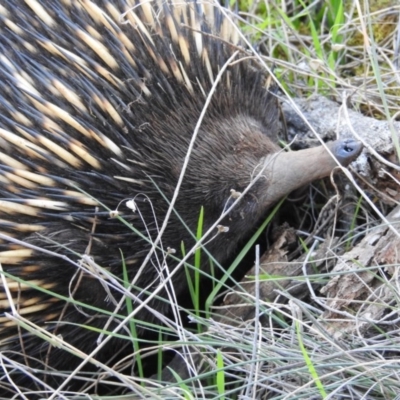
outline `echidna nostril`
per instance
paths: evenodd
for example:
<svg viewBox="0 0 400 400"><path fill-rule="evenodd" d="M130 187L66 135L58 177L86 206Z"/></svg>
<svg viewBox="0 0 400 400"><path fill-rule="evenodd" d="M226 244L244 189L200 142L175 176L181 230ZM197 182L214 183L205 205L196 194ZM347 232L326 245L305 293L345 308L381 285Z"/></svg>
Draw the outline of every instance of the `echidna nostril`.
<svg viewBox="0 0 400 400"><path fill-rule="evenodd" d="M352 161L356 159L361 152L363 148L363 146L361 142L352 139L348 139L335 142L337 143L334 150L334 155L338 160L341 164L346 165Z"/></svg>

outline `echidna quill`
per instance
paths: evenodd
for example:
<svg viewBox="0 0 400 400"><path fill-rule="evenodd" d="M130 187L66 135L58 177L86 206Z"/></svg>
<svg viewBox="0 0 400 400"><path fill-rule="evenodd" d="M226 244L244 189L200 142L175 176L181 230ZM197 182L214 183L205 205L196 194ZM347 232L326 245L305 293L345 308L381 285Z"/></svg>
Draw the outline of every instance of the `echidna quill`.
<svg viewBox="0 0 400 400"><path fill-rule="evenodd" d="M52 340L46 340L46 332L53 334L61 341L89 355L96 348L101 331L114 331L128 314L122 296L126 282L133 282L129 296L136 314L138 336L146 336L145 323L157 323L159 313L168 315L170 304L166 288L172 287L178 299L188 293L184 267L176 268L182 255L182 242L187 253L192 248L200 210L204 209L203 232L207 231L234 202L238 193L244 194L219 224L230 229L214 230L206 246L217 262L223 264L269 208L285 194L316 179L327 176L337 164L347 165L359 155L362 145L352 140L331 142L328 146L336 160L322 147L294 152L282 152L277 144L280 125L277 102L265 71L245 50L230 16L213 1L174 2L123 0L3 0L0 5L0 213L2 288L0 295L0 344L1 354L0 393L6 396L33 389L45 398L82 361ZM133 347L125 328L117 330L120 337L109 340L92 358L111 366L118 361L118 354L129 354ZM194 133L195 138L171 216L159 243L150 258L146 260L162 226L184 165ZM77 378L64 388L78 390L84 383ZM171 282L165 285L166 267L172 275ZM43 331L34 333L31 323Z"/></svg>

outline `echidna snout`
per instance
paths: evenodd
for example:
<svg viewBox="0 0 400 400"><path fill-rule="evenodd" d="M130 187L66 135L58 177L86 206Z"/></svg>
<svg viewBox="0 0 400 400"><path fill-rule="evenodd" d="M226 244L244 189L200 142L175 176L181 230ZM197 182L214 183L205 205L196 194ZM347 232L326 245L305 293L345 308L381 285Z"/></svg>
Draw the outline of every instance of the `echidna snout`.
<svg viewBox="0 0 400 400"><path fill-rule="evenodd" d="M358 141L345 139L331 142L326 145L330 153L322 146L294 152L280 153L268 156L265 162L265 168L269 177L265 203L270 205L290 192L311 182L329 175L334 168L339 164L346 166L358 157L363 148L362 144Z"/></svg>
<svg viewBox="0 0 400 400"><path fill-rule="evenodd" d="M125 0L3 0L0 6L0 259L3 275L0 297L0 344L3 372L0 376L0 395L6 398L24 392L28 398L49 396L82 361L70 348L93 356L64 389L72 391L84 391L88 370L94 379L101 376L101 362L111 367L133 352L132 339L123 321L135 319L138 337L147 339L161 315L170 316L171 301L187 296L187 276L179 260L195 246L200 210L204 210L203 233L212 227L236 197L231 193L244 194L220 224L230 229L214 233L205 246L215 265L223 265L274 202L297 187L329 174L337 164L323 147L284 153L277 144L280 124L275 90L262 67L248 53L226 13L221 12L218 2L176 2ZM208 96L218 78L218 83L203 118L172 213L160 242L147 260L167 213L188 152L189 145ZM334 142L328 146L340 163L347 164L360 153L359 145L353 142ZM207 275L211 265L204 255L201 269ZM133 311L128 317L128 304L132 304ZM99 347L105 336L108 342ZM193 264L193 256L185 264Z"/></svg>

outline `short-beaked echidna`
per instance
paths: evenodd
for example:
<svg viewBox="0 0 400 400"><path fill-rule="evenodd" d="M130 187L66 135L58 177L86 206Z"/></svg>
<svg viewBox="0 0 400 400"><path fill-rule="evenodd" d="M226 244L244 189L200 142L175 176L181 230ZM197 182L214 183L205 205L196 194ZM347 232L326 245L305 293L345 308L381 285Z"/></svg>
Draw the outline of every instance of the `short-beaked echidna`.
<svg viewBox="0 0 400 400"><path fill-rule="evenodd" d="M130 292L136 318L146 322L157 322L157 313L168 314L169 302L166 287L173 287L178 298L188 292L184 267L176 269L183 252L188 252L196 242L192 233L197 231L200 209L204 209L203 232L207 231L236 200L234 207L218 224L229 229L216 229L205 246L217 262L223 264L273 203L289 192L331 172L337 163L323 147L293 152L280 151L277 142L280 125L277 101L265 70L246 50L227 12L213 1L175 2L124 0L3 0L0 4L0 258L2 273L0 300L1 393L18 393L15 388L41 390L43 397L66 378L56 371L71 371L82 361L43 337L46 331L87 354L95 350L101 329L113 331L127 313L121 297L127 282L133 282ZM362 147L352 140L331 142L328 147L339 162L346 165L360 153ZM113 338L93 357L102 362L116 362L115 355L123 348L133 351L131 341ZM160 231L185 164L188 160L171 215L155 251L146 259ZM29 322L38 325L44 332L33 333ZM166 284L166 267L172 275L171 284ZM138 335L145 335L145 327L137 325ZM118 316L110 317L119 302ZM143 305L154 291L157 295ZM207 271L208 261L202 268Z"/></svg>

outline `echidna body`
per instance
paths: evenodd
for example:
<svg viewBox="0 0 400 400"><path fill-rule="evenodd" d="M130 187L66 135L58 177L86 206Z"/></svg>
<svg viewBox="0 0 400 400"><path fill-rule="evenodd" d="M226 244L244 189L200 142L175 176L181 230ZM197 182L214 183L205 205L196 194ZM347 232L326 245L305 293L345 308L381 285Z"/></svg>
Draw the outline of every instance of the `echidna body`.
<svg viewBox="0 0 400 400"><path fill-rule="evenodd" d="M173 287L178 298L188 292L184 267L175 270L183 251L188 252L194 245L200 210L204 209L203 233L207 231L234 202L237 193L245 193L230 213L218 223L230 229L225 232L214 231L206 246L217 262L223 264L274 202L296 188L330 173L336 163L323 147L294 153L279 152L277 141L280 125L276 98L270 89L270 79L257 62L249 57L238 38L237 28L218 5L211 2L170 3L127 0L47 0L5 0L0 5L0 196L2 291L0 295L2 364L4 368L0 382L0 393L14 393L16 384L23 390L34 389L43 396L64 380L57 371L72 371L82 360L33 333L19 315L87 354L95 350L101 330L113 331L127 314L122 296L126 282L134 282L130 292L137 319L148 323L157 322L157 313L168 314L170 304L165 287ZM149 260L145 262L169 209L194 133L195 140L172 213L161 239ZM112 339L93 358L111 366L121 348L133 350L130 340ZM352 141L331 143L330 149L340 162L347 164L359 154L360 146ZM138 324L138 335L146 335L146 326ZM162 287L167 276L166 269L172 274L171 283ZM110 317L118 302L120 306L115 317ZM26 371L21 373L18 363L23 364ZM143 305L154 291L156 296ZM116 209L120 217L109 213ZM80 381L71 387L78 390Z"/></svg>

